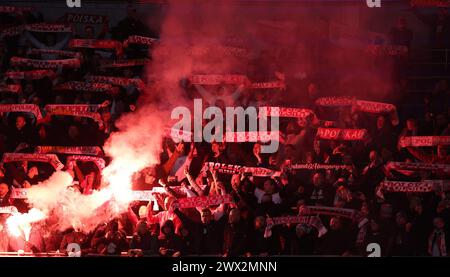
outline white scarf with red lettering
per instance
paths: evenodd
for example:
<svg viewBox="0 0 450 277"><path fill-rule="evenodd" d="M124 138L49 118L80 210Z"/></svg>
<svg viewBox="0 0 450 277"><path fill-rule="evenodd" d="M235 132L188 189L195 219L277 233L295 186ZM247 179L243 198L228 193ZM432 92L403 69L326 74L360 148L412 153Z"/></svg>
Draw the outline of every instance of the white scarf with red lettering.
<svg viewBox="0 0 450 277"><path fill-rule="evenodd" d="M19 84L0 84L0 92L18 93L22 91L22 86Z"/></svg>
<svg viewBox="0 0 450 277"><path fill-rule="evenodd" d="M398 125L399 121L397 111L395 106L391 104L378 102L368 101L362 100L358 100L354 98L346 97L321 97L316 100L316 105L329 107L333 107L350 106L354 109L358 111L377 114L382 113L389 114L391 118L392 125Z"/></svg>
<svg viewBox="0 0 450 277"><path fill-rule="evenodd" d="M56 69L61 66L65 68L79 68L80 66L80 59L78 58L74 58L55 60L43 60L33 59L18 57L12 57L10 61L11 65L14 66L28 66L36 68L49 69Z"/></svg>
<svg viewBox="0 0 450 277"><path fill-rule="evenodd" d="M73 58L77 58L80 59L82 55L81 54L80 52L68 51L62 50L42 49L30 49L27 51L27 55L39 55L43 54L52 55L57 55L63 57Z"/></svg>
<svg viewBox="0 0 450 277"><path fill-rule="evenodd" d="M78 155L72 155L67 157L67 163L78 161L87 162L91 162L95 163L95 164L99 170L100 171L104 169L105 167L105 160L99 157L92 156Z"/></svg>
<svg viewBox="0 0 450 277"><path fill-rule="evenodd" d="M121 42L113 40L87 39L72 39L69 43L69 47L72 48L81 48L102 49L111 49L115 50L118 55L121 55L123 51Z"/></svg>
<svg viewBox="0 0 450 277"><path fill-rule="evenodd" d="M320 170L322 169L327 170L332 169L337 170L344 169L351 170L352 168L353 167L348 165L330 164L325 164L311 163L307 163L305 164L294 164L290 166L289 165L289 169L298 170L304 169L305 170Z"/></svg>
<svg viewBox="0 0 450 277"><path fill-rule="evenodd" d="M226 174L230 174L249 173L256 177L273 177L280 176L282 172L271 170L266 168L258 167L249 167L237 165L219 163L209 162L205 162L202 171L211 170L216 170L220 173Z"/></svg>
<svg viewBox="0 0 450 277"><path fill-rule="evenodd" d="M18 212L17 208L14 206L3 206L5 207L0 207L0 214L13 214Z"/></svg>
<svg viewBox="0 0 450 277"><path fill-rule="evenodd" d="M450 190L450 183L445 180L426 180L419 182L397 181L384 181L380 183L376 190L376 195L384 200L384 192L391 192L414 193L426 193L436 191L445 191Z"/></svg>
<svg viewBox="0 0 450 277"><path fill-rule="evenodd" d="M126 59L128 60L121 59L123 60L113 60L115 61L107 60L102 60L100 63L102 68L114 68L129 67L144 66L148 64L150 60L146 59Z"/></svg>
<svg viewBox="0 0 450 277"><path fill-rule="evenodd" d="M49 154L29 153L3 153L2 163L14 162L23 161L42 162L49 163L57 170L61 170L64 166L59 160L57 156L54 154Z"/></svg>
<svg viewBox="0 0 450 277"><path fill-rule="evenodd" d="M133 85L134 86L141 91L145 89L145 85L143 81L141 79L137 78L125 78L121 77L103 76L89 76L85 79L90 82L106 83L119 86L126 88L129 86Z"/></svg>
<svg viewBox="0 0 450 277"><path fill-rule="evenodd" d="M5 28L0 31L0 38L3 39L3 37L13 36L17 36L21 34L23 31L25 27L25 25L19 25L17 26L12 26Z"/></svg>
<svg viewBox="0 0 450 277"><path fill-rule="evenodd" d="M135 35L131 35L133 36L129 36L123 43L123 47L126 48L130 45L128 44L137 44L151 46L158 41L156 39L148 37L141 36Z"/></svg>
<svg viewBox="0 0 450 277"><path fill-rule="evenodd" d="M269 216L266 220L266 233L268 233L271 228L276 225L293 224L303 224L314 227L314 228L318 230L318 236L319 238L328 232L326 228L323 224L320 218L315 216L282 216L280 217L276 217L270 218Z"/></svg>
<svg viewBox="0 0 450 277"><path fill-rule="evenodd" d="M52 79L56 77L55 71L51 70L47 70L43 69L45 70L40 70L20 71L9 71L3 74L7 77L7 78L15 80L32 79L32 80L41 79L47 77Z"/></svg>
<svg viewBox="0 0 450 277"><path fill-rule="evenodd" d="M406 56L408 53L408 49L406 46L400 45L378 45L372 44L367 46L366 51L368 53L374 56Z"/></svg>
<svg viewBox="0 0 450 277"><path fill-rule="evenodd" d="M72 34L73 30L72 26L67 24L51 23L35 23L33 24L29 24L25 25L25 30L35 32L51 32L62 33L67 32Z"/></svg>
<svg viewBox="0 0 450 277"><path fill-rule="evenodd" d="M357 219L355 220L361 219L362 215L359 211L352 209L340 208L324 206L304 206L299 208L299 214L304 215L323 215L334 216L343 217L351 219Z"/></svg>
<svg viewBox="0 0 450 277"><path fill-rule="evenodd" d="M85 155L92 155L96 156L102 154L102 150L97 146L37 146L35 151L38 153L44 154L49 153L72 154Z"/></svg>
<svg viewBox="0 0 450 277"><path fill-rule="evenodd" d="M38 120L42 119L42 115L38 105L32 104L0 104L0 113L7 112L25 112L32 113L36 118Z"/></svg>
<svg viewBox="0 0 450 277"><path fill-rule="evenodd" d="M400 147L414 147L429 146L446 145L450 145L450 136L407 136L399 138L399 143Z"/></svg>
<svg viewBox="0 0 450 277"><path fill-rule="evenodd" d="M80 91L101 92L106 93L117 94L118 92L118 88L113 86L109 84L101 83L82 82L74 81L70 81L65 83L59 84L54 87L54 90L69 90Z"/></svg>
<svg viewBox="0 0 450 277"><path fill-rule="evenodd" d="M364 140L367 136L368 135L367 130L363 129L351 129L329 128L318 128L316 136L318 139L335 140L344 140L349 141L360 140Z"/></svg>
<svg viewBox="0 0 450 277"><path fill-rule="evenodd" d="M398 162L388 162L385 167L389 170L402 170L423 171L433 171L449 173L450 171L450 165L446 164L442 164L422 163L418 163Z"/></svg>
<svg viewBox="0 0 450 277"><path fill-rule="evenodd" d="M177 199L173 206L175 208L199 208L213 206L223 204L234 203L234 202L231 195L227 194L228 195L216 195L206 196L192 197Z"/></svg>
<svg viewBox="0 0 450 277"><path fill-rule="evenodd" d="M74 104L73 105L67 104L52 104L50 105L46 105L44 108L47 113L51 115L61 115L81 117L86 117L91 118L98 123L101 128L103 124L100 114L99 115L98 111L101 105L96 105Z"/></svg>
<svg viewBox="0 0 450 277"><path fill-rule="evenodd" d="M7 6L0 6L0 13L21 13L30 11L34 8L29 7L25 7Z"/></svg>

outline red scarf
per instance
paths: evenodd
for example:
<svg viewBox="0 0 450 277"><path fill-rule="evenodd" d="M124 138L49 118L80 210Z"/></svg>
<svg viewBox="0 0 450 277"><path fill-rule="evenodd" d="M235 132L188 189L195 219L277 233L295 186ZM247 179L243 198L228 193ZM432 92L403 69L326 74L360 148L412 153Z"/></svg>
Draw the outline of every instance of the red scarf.
<svg viewBox="0 0 450 277"><path fill-rule="evenodd" d="M232 195L213 195L211 196L207 196L191 197L178 199L174 204L175 209L176 208L187 208L206 207L218 205L223 204L232 203L234 202L231 196Z"/></svg>
<svg viewBox="0 0 450 277"><path fill-rule="evenodd" d="M6 84L0 84L0 92L18 93L22 91L22 88L20 84L10 84L4 85Z"/></svg>
<svg viewBox="0 0 450 277"><path fill-rule="evenodd" d="M115 61L107 60L102 60L101 63L101 67L106 68L112 68L129 67L144 66L149 63L149 60L147 59L129 59L125 60L113 60Z"/></svg>
<svg viewBox="0 0 450 277"><path fill-rule="evenodd" d="M33 104L0 104L0 112L25 112L32 113L36 118L38 120L42 119L42 115L38 106Z"/></svg>
<svg viewBox="0 0 450 277"><path fill-rule="evenodd" d="M366 52L374 56L406 56L408 53L408 49L406 46L400 45L375 45L374 44L367 46L366 51Z"/></svg>
<svg viewBox="0 0 450 277"><path fill-rule="evenodd" d="M35 23L33 24L29 24L25 25L25 30L35 32L54 32L58 33L61 32L65 32L72 33L73 31L72 26L67 24L63 24L43 23Z"/></svg>
<svg viewBox="0 0 450 277"><path fill-rule="evenodd" d="M49 154L29 153L3 153L2 163L13 162L23 161L42 162L49 163L57 170L61 170L64 166L59 160L57 156L54 154Z"/></svg>
<svg viewBox="0 0 450 277"><path fill-rule="evenodd" d="M145 85L143 81L141 79L137 78L125 78L121 77L103 76L89 76L85 79L90 82L106 83L119 86L126 88L131 85L135 86L137 88L141 91L145 89Z"/></svg>
<svg viewBox="0 0 450 277"><path fill-rule="evenodd" d="M46 105L44 108L48 114L53 115L64 115L82 117L86 117L91 118L98 123L101 128L103 123L100 115L97 110L102 106L98 105L87 105L81 104L75 105L77 104L71 105L70 104L64 105L56 105Z"/></svg>
<svg viewBox="0 0 450 277"><path fill-rule="evenodd" d="M104 92L113 94L117 94L118 92L118 88L111 85L110 84L100 83L81 82L75 81L70 81L65 83L54 86L54 90L68 90L83 91L100 92Z"/></svg>
<svg viewBox="0 0 450 277"><path fill-rule="evenodd" d="M102 49L114 49L119 56L123 53L122 44L121 42L113 40L107 40L87 39L72 39L69 43L69 47L72 48L81 48Z"/></svg>
<svg viewBox="0 0 450 277"><path fill-rule="evenodd" d="M7 72L4 74L7 78L16 80L31 79L33 80L40 79L47 77L52 79L56 77L56 75L54 71L50 70L31 70L29 71L11 71Z"/></svg>
<svg viewBox="0 0 450 277"><path fill-rule="evenodd" d="M75 161L90 162L94 162L97 167L99 170L100 171L104 169L105 167L105 160L99 157L91 156L77 155L67 156L67 163L73 162Z"/></svg>
<svg viewBox="0 0 450 277"><path fill-rule="evenodd" d="M400 148L401 147L409 147L411 146L416 147L427 146L446 145L450 145L450 136L411 136L407 137L401 137L399 141Z"/></svg>
<svg viewBox="0 0 450 277"><path fill-rule="evenodd" d="M363 140L367 135L367 130L363 129L350 129L330 128L318 128L317 132L316 137L320 139L335 140L348 140L346 141Z"/></svg>
<svg viewBox="0 0 450 277"><path fill-rule="evenodd" d="M19 57L12 57L10 61L11 65L14 66L28 66L36 68L51 69L56 69L60 66L63 66L65 68L79 68L80 66L80 61L78 58L74 58L57 60L45 60L31 59Z"/></svg>
<svg viewBox="0 0 450 277"><path fill-rule="evenodd" d="M127 48L129 44L137 44L151 46L156 42L157 42L157 39L141 36L133 35L131 36L130 36L124 41L123 45L126 49Z"/></svg>
<svg viewBox="0 0 450 277"><path fill-rule="evenodd" d="M47 153L73 154L84 155L92 155L96 156L102 154L102 150L97 146L37 146L36 149L36 153L46 154Z"/></svg>

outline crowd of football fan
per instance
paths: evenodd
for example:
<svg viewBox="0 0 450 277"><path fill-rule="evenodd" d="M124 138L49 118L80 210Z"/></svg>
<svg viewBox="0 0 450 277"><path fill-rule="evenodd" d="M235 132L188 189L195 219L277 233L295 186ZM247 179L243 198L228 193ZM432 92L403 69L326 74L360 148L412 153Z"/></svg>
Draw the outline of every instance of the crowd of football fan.
<svg viewBox="0 0 450 277"><path fill-rule="evenodd" d="M163 140L160 164L145 169L134 176L133 189L142 191L162 187L152 201L133 201L128 211L110 222L102 222L89 234L76 229L56 230L51 217L34 225L28 242L8 234L5 224L8 214L1 214L0 251L67 252L67 246L72 243L80 244L82 255L117 255L125 251L132 256L148 255L153 256L218 255L223 256L311 255L367 255L366 245L378 242L384 255L448 256L450 237L450 191L440 190L423 193L398 192L377 194L377 186L384 180L419 182L423 180L448 180L449 170L397 171L385 166L389 161L430 163L448 165L450 161L445 144L432 147L399 147L399 139L406 136L450 136L448 100L449 86L447 80L441 80L429 94L425 95L423 106L424 114L410 113L406 118L401 105L396 106L401 116L399 125L393 125L388 114L369 114L346 108L331 108L314 105L316 99L327 95L319 82L308 77L296 84L298 107L310 108L321 119L332 120L336 128L365 128L370 135L359 141L321 140L316 138L318 124L310 116L301 120L280 118L282 138L279 151L272 154L261 153L261 143L175 143L169 136ZM142 90L135 86L119 87L116 93L69 92L53 90L56 85L70 81L83 81L88 75L102 75L141 79L148 82L143 65L124 67L101 67L103 60L149 58L149 47L136 45L125 50L120 57L114 51L91 49L69 49L68 44L72 38L125 40L132 35L158 37L137 19L136 10L130 7L127 16L111 29L106 19L99 35L94 35L93 26L87 26L82 33L52 33L25 31L17 35L3 35L0 44L0 75L2 86L20 84L20 92L1 91L0 104L34 104L42 108L48 104L103 104L99 110L103 126L88 118L64 116L45 116L43 120L37 120L30 113L0 112L0 153L33 153L37 146L102 146L112 132L118 130L113 123L123 114L133 112ZM26 199L11 198L12 190L37 185L51 176L55 169L45 162L5 162L0 169L0 207L15 206L21 213L30 209ZM11 79L4 72L33 70L29 67L10 65L11 57L27 57L28 49L77 50L82 56L80 68L57 67L54 77ZM277 89L248 91L227 85L204 88L181 82L189 95L202 97L212 105L221 107L230 103L239 106L287 106ZM66 163L65 169L74 175L74 189L87 194L101 187L101 173L94 163L78 161ZM323 206L354 210L358 216L318 215L316 221L322 224L294 223L267 226L270 219L285 216L296 216L309 206ZM230 194L234 202L207 207L178 209L174 203L185 197L210 196ZM213 168L203 170L205 162L265 168L281 173L272 177L261 177L246 173L228 174ZM45 22L40 13L33 12L2 13L0 23L2 30L16 25ZM390 31L391 43L410 47L413 32L401 21ZM432 39L445 47L450 25L445 12L439 12L433 26L445 34ZM291 169L292 164L313 164L346 165L346 168L326 169ZM38 54L37 59L55 59L54 55ZM398 105L407 97L403 94L395 98ZM287 87L283 94L289 93L289 76L285 76ZM60 160L66 162L68 155L58 154ZM108 162L109 158L98 154ZM400 83L405 80L393 78Z"/></svg>

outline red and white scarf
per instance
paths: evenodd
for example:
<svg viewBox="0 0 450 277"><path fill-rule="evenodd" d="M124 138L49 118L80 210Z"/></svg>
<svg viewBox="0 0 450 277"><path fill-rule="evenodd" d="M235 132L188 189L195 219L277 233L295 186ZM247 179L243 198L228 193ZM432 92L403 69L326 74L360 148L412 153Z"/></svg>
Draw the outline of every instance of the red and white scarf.
<svg viewBox="0 0 450 277"><path fill-rule="evenodd" d="M3 206L5 207L0 207L0 214L13 214L18 212L17 208L14 206Z"/></svg>
<svg viewBox="0 0 450 277"><path fill-rule="evenodd" d="M18 13L28 12L32 10L34 8L29 7L25 7L7 6L0 6L0 13L13 13L20 14Z"/></svg>
<svg viewBox="0 0 450 277"><path fill-rule="evenodd" d="M441 0L411 0L410 2L411 6L426 7L441 7L445 8L446 7L450 7L450 3L449 1Z"/></svg>
<svg viewBox="0 0 450 277"><path fill-rule="evenodd" d="M69 47L72 48L81 48L102 49L111 49L115 50L118 55L121 55L123 51L121 42L113 40L81 39L72 39L69 43Z"/></svg>
<svg viewBox="0 0 450 277"><path fill-rule="evenodd" d="M129 45L130 44L137 44L151 46L158 41L156 39L148 37L141 36L135 35L131 35L133 36L129 36L123 43L123 47L127 48Z"/></svg>
<svg viewBox="0 0 450 277"><path fill-rule="evenodd" d="M211 170L216 170L220 173L227 174L232 174L249 173L256 177L275 177L281 175L280 171L271 170L266 168L256 167L249 167L237 165L219 163L209 162L205 162L202 171Z"/></svg>
<svg viewBox="0 0 450 277"><path fill-rule="evenodd" d="M191 76L189 80L192 84L203 85L213 85L228 84L239 85L243 84L245 85L250 83L246 75L240 75L234 74L236 75L195 75Z"/></svg>
<svg viewBox="0 0 450 277"><path fill-rule="evenodd" d="M25 27L25 25L18 25L16 26L12 26L5 28L0 31L0 38L12 36L16 36L20 35L23 31Z"/></svg>
<svg viewBox="0 0 450 277"><path fill-rule="evenodd" d="M38 120L42 119L42 115L38 105L31 104L0 104L0 113L7 112L25 112L32 113L36 118Z"/></svg>
<svg viewBox="0 0 450 277"><path fill-rule="evenodd" d="M433 171L449 173L450 171L450 165L446 164L442 164L422 163L418 163L398 162L388 162L385 167L389 170L402 170L423 171Z"/></svg>
<svg viewBox="0 0 450 277"><path fill-rule="evenodd" d="M0 84L0 92L18 93L20 93L22 90L22 86L19 84Z"/></svg>
<svg viewBox="0 0 450 277"><path fill-rule="evenodd" d="M213 206L223 204L234 203L232 196L227 194L228 195L217 195L205 196L193 197L183 198L179 199L174 202L174 208L193 208L200 207L198 208Z"/></svg>
<svg viewBox="0 0 450 277"><path fill-rule="evenodd" d="M284 89L285 85L284 80L279 80L268 82L257 82L253 83L249 80L247 76L243 75L233 74L228 75L194 75L190 77L190 81L192 84L203 85L216 85L225 84L240 85L244 85L250 89L268 89L277 88Z"/></svg>
<svg viewBox="0 0 450 277"><path fill-rule="evenodd" d="M445 191L450 189L449 182L445 180L426 180L419 182L397 181L382 181L377 189L377 192L403 192L408 193L412 192L417 193L425 193L435 191Z"/></svg>
<svg viewBox="0 0 450 277"><path fill-rule="evenodd" d="M79 68L80 66L80 59L76 58L63 59L57 60L43 60L33 59L18 57L12 57L10 61L11 65L14 66L28 66L36 68L51 69L56 69L61 66L65 68Z"/></svg>
<svg viewBox="0 0 450 277"><path fill-rule="evenodd" d="M369 113L380 114L388 114L391 116L391 120L393 125L398 125L399 121L397 111L395 106L391 104L371 101L359 100L354 98L346 97L323 97L317 99L315 103L320 106L333 107L351 106L357 111Z"/></svg>
<svg viewBox="0 0 450 277"><path fill-rule="evenodd" d="M262 142L266 142L274 140L280 140L280 136L279 131L272 131L268 132L260 131L238 132L226 131L225 134L225 141L228 142L234 143L241 142L256 142L260 141Z"/></svg>
<svg viewBox="0 0 450 277"><path fill-rule="evenodd" d="M78 161L87 162L91 162L95 163L100 172L102 170L105 168L105 160L99 157L82 155L72 155L67 157L67 163Z"/></svg>
<svg viewBox="0 0 450 277"><path fill-rule="evenodd" d="M101 67L106 68L114 68L129 67L144 66L148 64L150 60L146 59L131 59L123 60L125 59L121 60L113 60L115 61L107 60L102 60L101 63Z"/></svg>
<svg viewBox="0 0 450 277"><path fill-rule="evenodd" d="M317 132L316 137L320 139L335 140L342 140L351 141L360 140L364 140L367 135L367 130L363 129L351 129L329 128L318 128Z"/></svg>
<svg viewBox="0 0 450 277"><path fill-rule="evenodd" d="M51 115L61 115L81 117L86 117L91 118L98 123L100 127L104 125L103 124L100 114L98 113L98 109L102 106L98 105L94 105L76 104L72 105L68 104L54 104L50 105L46 105L44 108L47 113Z"/></svg>
<svg viewBox="0 0 450 277"><path fill-rule="evenodd" d="M311 216L282 216L280 217L276 217L270 218L269 216L266 220L267 227L266 228L266 232L274 226L276 225L293 224L303 224L314 227L318 230L318 236L319 238L328 232L326 228L319 217Z"/></svg>
<svg viewBox="0 0 450 277"><path fill-rule="evenodd" d="M315 102L315 104L319 106L332 107L351 106L353 105L356 100L354 98L346 97L320 97L322 98L318 98Z"/></svg>
<svg viewBox="0 0 450 277"><path fill-rule="evenodd" d="M121 77L103 76L88 76L86 79L87 81L92 82L105 83L120 86L126 88L132 85L139 89L141 91L145 89L145 85L143 81L139 78L125 78Z"/></svg>
<svg viewBox="0 0 450 277"><path fill-rule="evenodd" d="M412 147L430 146L445 145L450 145L450 136L407 136L399 138L399 143L400 147Z"/></svg>
<svg viewBox="0 0 450 277"><path fill-rule="evenodd" d="M282 89L282 90L286 89L286 85L284 80L283 80L277 79L279 80L264 82L256 82L252 83L249 85L249 89Z"/></svg>
<svg viewBox="0 0 450 277"><path fill-rule="evenodd" d="M35 152L38 153L44 154L49 153L70 154L83 155L92 155L96 156L102 154L102 150L97 146L37 146Z"/></svg>
<svg viewBox="0 0 450 277"><path fill-rule="evenodd" d="M326 170L331 169L337 170L344 169L351 170L352 168L353 167L348 165L328 164L308 163L304 164L294 164L288 167L291 169L296 170L304 169L305 170L318 170L322 169Z"/></svg>
<svg viewBox="0 0 450 277"><path fill-rule="evenodd" d="M21 71L11 71L4 73L5 77L15 80L32 79L32 80L41 79L47 77L52 79L56 77L56 75L54 71L50 70L47 70L43 69L45 70L41 70Z"/></svg>
<svg viewBox="0 0 450 277"><path fill-rule="evenodd" d="M107 18L106 16L98 15L83 14L73 13L67 13L65 16L65 21L68 23L89 24L91 25L104 24Z"/></svg>
<svg viewBox="0 0 450 277"><path fill-rule="evenodd" d="M59 160L57 156L54 154L49 154L29 153L3 153L2 163L13 162L23 161L40 162L50 163L56 170L61 170L64 166Z"/></svg>
<svg viewBox="0 0 450 277"><path fill-rule="evenodd" d="M78 58L80 59L82 55L81 54L80 52L68 51L62 50L42 49L30 49L27 51L27 55L39 55L43 54L52 55L57 55L63 57L74 58Z"/></svg>
<svg viewBox="0 0 450 277"><path fill-rule="evenodd" d="M361 218L361 214L359 211L352 209L341 208L322 206L304 206L299 209L299 214L304 215L323 215L334 216L343 217L351 219L356 219Z"/></svg>
<svg viewBox="0 0 450 277"><path fill-rule="evenodd" d="M408 49L406 46L400 45L376 45L372 44L367 46L366 51L368 53L374 56L406 56L408 53Z"/></svg>
<svg viewBox="0 0 450 277"><path fill-rule="evenodd" d="M278 107L260 107L259 110L259 116L280 117L302 118L306 118L306 117L311 115L315 117L315 115L313 111L309 109L300 108Z"/></svg>
<svg viewBox="0 0 450 277"><path fill-rule="evenodd" d="M104 92L113 94L117 94L118 92L118 88L113 86L109 84L101 83L82 82L74 81L70 81L65 83L59 84L54 87L54 90L68 90L81 91L100 92Z"/></svg>
<svg viewBox="0 0 450 277"><path fill-rule="evenodd" d="M25 25L25 30L35 32L50 32L63 33L67 32L68 33L72 33L73 29L71 25L66 24L52 23L36 23L32 24L29 24Z"/></svg>

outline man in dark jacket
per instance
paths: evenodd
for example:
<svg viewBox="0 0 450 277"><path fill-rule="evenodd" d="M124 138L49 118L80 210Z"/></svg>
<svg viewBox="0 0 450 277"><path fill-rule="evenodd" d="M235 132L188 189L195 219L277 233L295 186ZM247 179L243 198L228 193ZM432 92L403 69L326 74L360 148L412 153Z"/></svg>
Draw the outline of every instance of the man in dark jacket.
<svg viewBox="0 0 450 277"><path fill-rule="evenodd" d="M37 133L27 122L24 116L18 116L16 119L14 128L11 128L8 134L8 147L9 151L14 151L23 150L32 147L37 143L38 137Z"/></svg>
<svg viewBox="0 0 450 277"><path fill-rule="evenodd" d="M221 253L222 249L223 235L224 225L226 221L226 217L222 216L219 220L214 220L210 209L206 208L201 211L201 222L197 222L188 217L178 209L174 210L174 213L179 217L183 224L189 231L192 235L194 241L197 248L192 251L197 254L210 255L216 255Z"/></svg>
<svg viewBox="0 0 450 277"><path fill-rule="evenodd" d="M225 227L224 232L223 255L228 257L231 256L239 256L245 254L247 249L248 235L247 237L248 231L243 223L241 219L240 211L235 208L230 210L228 218L228 222Z"/></svg>

